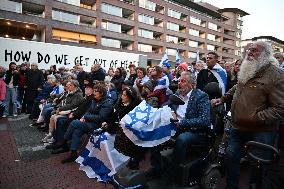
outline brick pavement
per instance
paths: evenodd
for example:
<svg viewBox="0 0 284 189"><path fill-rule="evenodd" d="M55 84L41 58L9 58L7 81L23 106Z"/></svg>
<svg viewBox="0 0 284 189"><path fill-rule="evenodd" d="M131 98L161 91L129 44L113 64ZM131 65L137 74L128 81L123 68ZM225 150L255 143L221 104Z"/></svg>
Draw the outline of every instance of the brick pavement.
<svg viewBox="0 0 284 189"><path fill-rule="evenodd" d="M0 189L70 189L83 189L88 188L101 189L105 188L109 189L114 188L108 184L106 186L102 183L98 183L95 179L90 179L86 176L84 172L78 170L80 164L72 163L64 165L60 163L60 160L68 154L62 154L50 156L47 158L35 158L25 159L21 158L16 145L17 144L13 133L9 123L6 119L0 119L0 123L4 129L0 129Z"/></svg>

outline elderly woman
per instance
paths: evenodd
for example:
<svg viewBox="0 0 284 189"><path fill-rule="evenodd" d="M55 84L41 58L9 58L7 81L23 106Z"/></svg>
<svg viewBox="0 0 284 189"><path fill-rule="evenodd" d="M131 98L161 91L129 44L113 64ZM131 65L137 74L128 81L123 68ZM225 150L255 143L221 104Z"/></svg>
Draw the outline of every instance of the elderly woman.
<svg viewBox="0 0 284 189"><path fill-rule="evenodd" d="M68 148L67 141L71 139L71 152L68 157L62 160L61 162L64 163L72 162L73 161L78 157L77 152L80 143L80 139L83 134L91 132L100 127L102 123L108 120L113 112L113 106L112 101L111 99L107 97L107 92L105 86L104 86L100 84L94 86L94 90L93 92L94 96L94 100L93 100L91 105L87 112L85 113L81 119L77 119L71 122L64 136L63 145L62 143L62 148Z"/></svg>
<svg viewBox="0 0 284 189"><path fill-rule="evenodd" d="M44 142L54 142L53 137L52 139L54 129L55 131L56 126L56 122L59 117L65 116L78 107L81 102L82 102L83 98L81 90L79 89L79 85L78 81L74 80L70 80L66 85L68 93L67 93L66 97L62 102L56 109L56 112L50 118L49 128L49 132L47 136L43 139L41 140Z"/></svg>

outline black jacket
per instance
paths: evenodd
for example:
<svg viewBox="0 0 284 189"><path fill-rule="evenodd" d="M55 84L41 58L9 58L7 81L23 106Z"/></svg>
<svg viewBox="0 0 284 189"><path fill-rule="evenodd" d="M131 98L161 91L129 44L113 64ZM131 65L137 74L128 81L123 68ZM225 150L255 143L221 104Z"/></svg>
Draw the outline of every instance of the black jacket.
<svg viewBox="0 0 284 189"><path fill-rule="evenodd" d="M58 108L59 111L64 111L71 110L71 111L78 107L81 102L82 102L83 98L83 97L82 93L80 89L77 89L76 91L72 93L68 93L66 96L66 98L61 101L61 103Z"/></svg>
<svg viewBox="0 0 284 189"><path fill-rule="evenodd" d="M13 86L18 86L20 78L18 73L12 73L12 72L11 70L7 70L5 74L5 80L4 80L7 85L10 83L12 77L13 75Z"/></svg>
<svg viewBox="0 0 284 189"><path fill-rule="evenodd" d="M25 94L25 96L28 101L33 100L37 97L39 90L38 92L38 88L42 88L42 87L44 83L44 77L43 72L37 69L35 70L29 70L27 71L26 84L27 88Z"/></svg>
<svg viewBox="0 0 284 189"><path fill-rule="evenodd" d="M73 113L75 119L80 119L89 108L91 104L93 99L94 99L94 95L93 94L89 96L86 96L81 102L78 107Z"/></svg>
<svg viewBox="0 0 284 189"><path fill-rule="evenodd" d="M95 72L91 72L90 75L92 79L92 81L96 80L100 81L104 81L106 74L106 72L102 69L104 68L100 68L99 70Z"/></svg>
<svg viewBox="0 0 284 189"><path fill-rule="evenodd" d="M93 100L91 105L87 112L85 113L83 117L85 118L86 122L93 122L97 125L101 125L102 123L107 121L111 116L113 112L113 101L109 98L106 96L105 96L99 101Z"/></svg>

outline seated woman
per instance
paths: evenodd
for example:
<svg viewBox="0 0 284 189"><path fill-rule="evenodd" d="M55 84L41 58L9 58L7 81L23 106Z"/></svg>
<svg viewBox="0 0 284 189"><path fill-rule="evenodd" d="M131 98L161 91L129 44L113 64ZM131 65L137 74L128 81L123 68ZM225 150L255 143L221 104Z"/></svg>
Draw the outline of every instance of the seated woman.
<svg viewBox="0 0 284 189"><path fill-rule="evenodd" d="M66 96L65 100L63 100L61 104L56 108L55 114L53 114L50 118L49 128L49 132L47 136L41 140L44 142L54 142L53 135L53 133L56 128L56 122L59 117L61 117L65 116L75 109L80 105L83 100L83 98L81 90L79 89L79 85L78 81L74 80L72 80L67 83L67 89L68 93Z"/></svg>
<svg viewBox="0 0 284 189"><path fill-rule="evenodd" d="M124 135L122 129L118 127L118 121L126 115L140 103L140 99L138 98L137 93L133 87L127 87L122 90L122 94L117 102L114 107L115 110L110 120L102 124L102 129L108 131L103 133L99 136L91 136L89 142L86 147L82 154L76 161L81 164L80 169L85 171L90 178L98 177L101 181L102 180L106 181L102 178L108 178L115 173L117 167L126 162L128 158L122 155L123 154L118 155L118 152L113 148L114 138L115 138L117 150L125 155L130 155L128 156L134 157L138 150L136 150L137 147ZM99 166L102 161L107 162L113 162L109 168L102 171ZM107 147L101 144L98 146L93 144L97 142L102 136L106 137L106 143ZM94 171L91 174L89 167ZM102 148L106 148L105 152ZM116 136L112 135L118 133ZM98 150L99 147L102 150ZM142 153L138 154L138 156Z"/></svg>
<svg viewBox="0 0 284 189"><path fill-rule="evenodd" d="M91 105L87 112L85 113L81 119L77 119L71 122L64 136L64 138L62 146L64 148L68 148L67 141L71 139L71 153L68 157L61 161L63 163L71 162L75 160L78 156L77 154L77 150L79 146L81 137L84 133L88 133L93 131L96 129L100 128L101 124L106 121L110 118L112 113L113 113L113 104L111 99L107 97L107 92L105 86L99 84L95 86L94 87L94 100L93 100Z"/></svg>
<svg viewBox="0 0 284 189"><path fill-rule="evenodd" d="M115 140L115 144L114 144L116 149L123 154L128 156L131 158L127 166L130 169L134 170L138 170L139 168L139 163L143 158L144 160L144 155L145 149L142 147L135 145L124 133L121 127L119 127ZM136 91L134 90L129 91L129 88L125 88L123 92L121 98L121 103L118 104L117 108L122 112L120 117L119 115L120 119L129 112L137 106L141 101L138 97Z"/></svg>
<svg viewBox="0 0 284 189"><path fill-rule="evenodd" d="M56 125L56 129L54 134L53 135L55 139L55 141L53 144L49 145L46 146L46 149L53 149L52 154L56 154L65 152L70 150L61 148L60 144L62 144L62 141L64 137L64 133L65 133L69 125L72 121L76 119L80 119L87 111L92 103L93 98L94 100L93 89L93 85L91 84L87 84L89 85L84 85L85 95L84 99L83 100L75 111L73 111L67 116L59 117L57 120Z"/></svg>

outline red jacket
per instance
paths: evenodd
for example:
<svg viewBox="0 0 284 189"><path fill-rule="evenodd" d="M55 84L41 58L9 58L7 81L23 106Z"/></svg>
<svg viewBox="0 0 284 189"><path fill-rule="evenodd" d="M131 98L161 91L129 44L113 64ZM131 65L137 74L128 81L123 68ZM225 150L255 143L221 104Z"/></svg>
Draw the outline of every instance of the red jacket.
<svg viewBox="0 0 284 189"><path fill-rule="evenodd" d="M159 100L159 105L161 105L167 101L166 91L167 89L165 88L163 89L157 89L147 95L148 99L150 97L157 97Z"/></svg>
<svg viewBox="0 0 284 189"><path fill-rule="evenodd" d="M6 84L3 79L4 78L0 78L0 101L3 101L5 99L6 93Z"/></svg>

